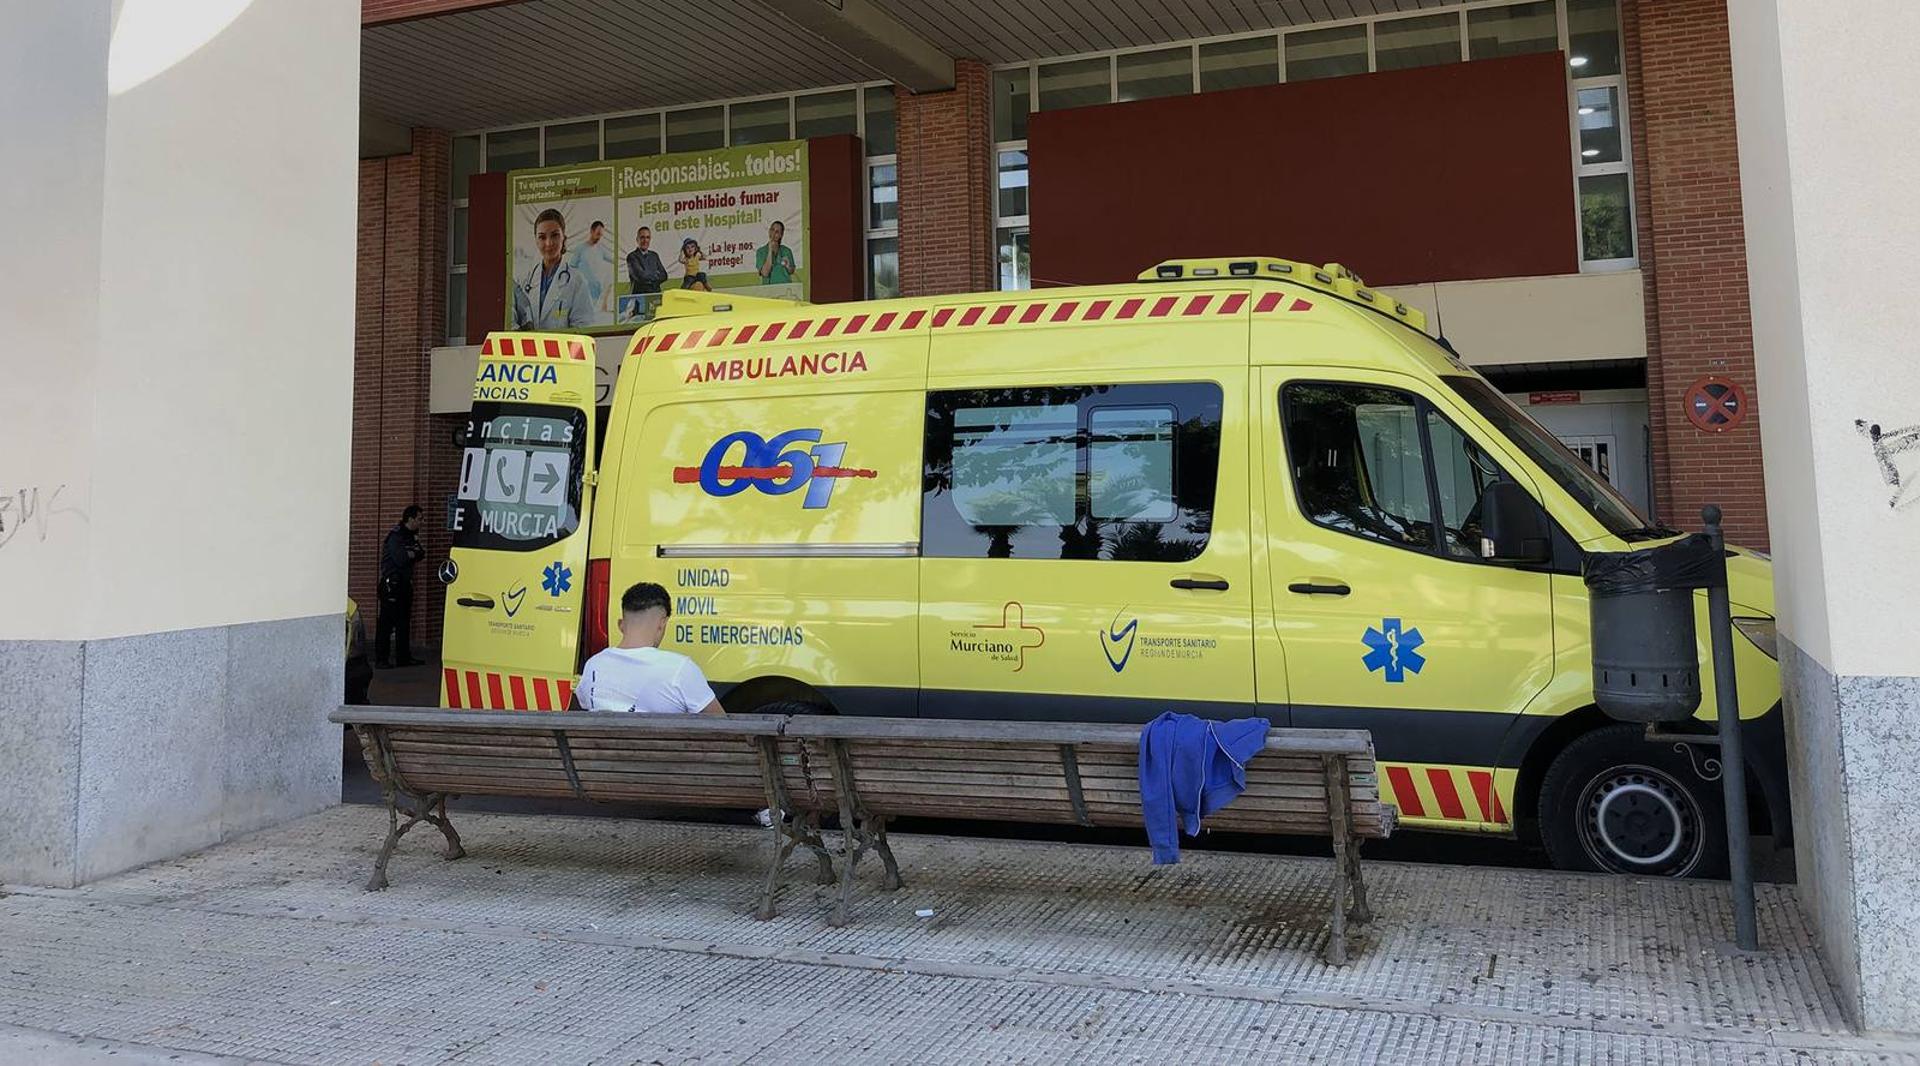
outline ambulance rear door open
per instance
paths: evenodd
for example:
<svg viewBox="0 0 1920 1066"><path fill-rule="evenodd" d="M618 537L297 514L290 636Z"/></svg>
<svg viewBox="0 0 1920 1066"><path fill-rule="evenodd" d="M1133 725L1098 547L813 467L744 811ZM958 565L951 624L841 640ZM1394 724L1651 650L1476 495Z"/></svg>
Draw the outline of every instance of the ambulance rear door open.
<svg viewBox="0 0 1920 1066"><path fill-rule="evenodd" d="M596 388L593 340L564 334L494 333L483 343L452 509L452 549L440 575L446 589L441 706L521 710L565 710L570 700L581 636L594 476L592 471Z"/></svg>

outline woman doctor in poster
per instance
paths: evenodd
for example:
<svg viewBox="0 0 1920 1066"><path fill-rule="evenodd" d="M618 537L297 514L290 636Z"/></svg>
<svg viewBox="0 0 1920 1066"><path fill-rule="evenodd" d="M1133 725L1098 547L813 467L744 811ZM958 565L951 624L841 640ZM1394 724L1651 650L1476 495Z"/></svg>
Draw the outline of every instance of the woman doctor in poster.
<svg viewBox="0 0 1920 1066"><path fill-rule="evenodd" d="M540 260L524 276L516 280L513 296L513 324L516 329L578 329L592 324L593 308L586 276L565 261L565 221L559 210L548 208L535 218L535 238Z"/></svg>

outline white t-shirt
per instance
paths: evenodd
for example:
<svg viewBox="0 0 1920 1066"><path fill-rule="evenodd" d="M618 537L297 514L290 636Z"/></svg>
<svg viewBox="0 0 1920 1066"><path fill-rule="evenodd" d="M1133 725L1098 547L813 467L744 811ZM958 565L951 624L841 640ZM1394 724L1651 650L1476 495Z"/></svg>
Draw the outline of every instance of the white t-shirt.
<svg viewBox="0 0 1920 1066"><path fill-rule="evenodd" d="M685 655L656 648L626 649L611 646L588 659L575 693L581 707L588 710L665 714L696 714L716 698L699 668Z"/></svg>

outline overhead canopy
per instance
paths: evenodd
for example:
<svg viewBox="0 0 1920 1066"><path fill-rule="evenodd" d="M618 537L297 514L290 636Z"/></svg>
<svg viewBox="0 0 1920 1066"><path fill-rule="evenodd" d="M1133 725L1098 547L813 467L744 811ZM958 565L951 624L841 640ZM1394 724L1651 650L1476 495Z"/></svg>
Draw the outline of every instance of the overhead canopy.
<svg viewBox="0 0 1920 1066"><path fill-rule="evenodd" d="M985 0L614 0L370 0L362 33L362 102L365 113L398 123L465 130L770 94L867 81L893 81L915 92L950 86L952 59L964 57L999 64L1445 6L1443 0L1059 0L1044 5Z"/></svg>

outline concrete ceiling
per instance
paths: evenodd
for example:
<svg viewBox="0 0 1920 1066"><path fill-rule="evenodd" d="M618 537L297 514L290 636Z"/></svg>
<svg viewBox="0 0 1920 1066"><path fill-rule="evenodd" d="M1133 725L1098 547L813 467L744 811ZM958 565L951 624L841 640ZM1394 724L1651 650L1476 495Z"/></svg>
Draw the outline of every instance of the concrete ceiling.
<svg viewBox="0 0 1920 1066"><path fill-rule="evenodd" d="M793 0L525 0L521 2L367 26L362 33L362 103L367 115L406 124L464 130L792 91L862 81L905 79L857 28L836 34L830 18L787 15ZM860 6L841 0L840 13L872 8L927 46L898 50L922 60L931 50L996 64L1446 6L1446 0L1048 0L869 0Z"/></svg>

